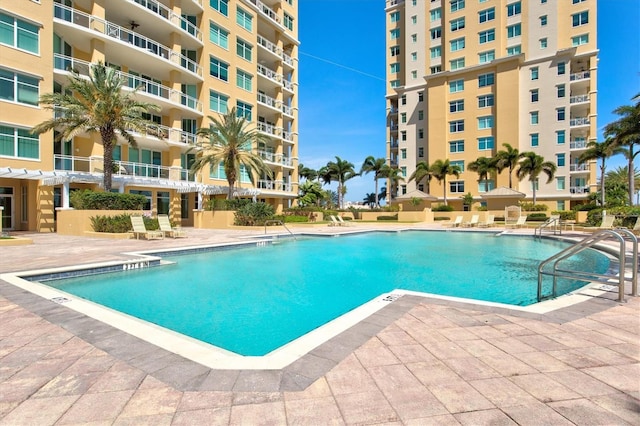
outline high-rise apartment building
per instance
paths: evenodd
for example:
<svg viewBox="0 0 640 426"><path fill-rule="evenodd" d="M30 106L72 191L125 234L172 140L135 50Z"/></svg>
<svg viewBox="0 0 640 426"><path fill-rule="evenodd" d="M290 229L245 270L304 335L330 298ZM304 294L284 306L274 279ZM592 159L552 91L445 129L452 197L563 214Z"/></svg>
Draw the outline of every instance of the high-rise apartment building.
<svg viewBox="0 0 640 426"><path fill-rule="evenodd" d="M548 184L545 174L538 180L536 193L537 201L548 205L551 210L564 210L584 201L596 185L596 172L594 164L579 165L578 158L586 149L586 143L596 139L597 52L596 41L596 0L386 0L387 60L387 154L390 164L399 168L405 177L391 192L400 195L418 189L426 191L426 183L407 182L417 163L447 159L462 170L459 177L449 176L447 180L447 197L450 204L461 206L461 196L470 192L478 202L485 191L484 183L478 182L478 174L468 170L468 164L480 157L492 157L508 143L521 152L532 151L557 165L556 178ZM526 199L532 201L532 187L527 179L520 181L514 176L513 189L526 194ZM488 190L508 184L508 170L488 181ZM433 179L428 189L432 195L443 198L443 186Z"/></svg>
<svg viewBox="0 0 640 426"><path fill-rule="evenodd" d="M70 190L98 187L102 179L102 147L97 136L85 134L68 141L54 142L54 134L31 135L30 128L51 117L37 102L41 94L65 90L71 68L87 76L91 65L102 62L119 70L126 83L125 91L138 87L137 99L158 105L161 109L150 116L163 138L136 133L137 149L120 140L115 151L113 186L118 191L145 195L149 201L144 209L154 213L167 213L184 225L193 224L193 210L201 207L203 198L227 194L227 183L222 166L195 176L188 172L195 155L196 129L209 126L208 117L234 109L271 139L256 149L273 172L273 177L262 176L255 186L244 172L240 179L238 195L263 200L282 210L297 196L297 93L297 4L290 0L20 0L1 2L0 9L0 200L3 229L54 231L56 208L68 206Z"/></svg>

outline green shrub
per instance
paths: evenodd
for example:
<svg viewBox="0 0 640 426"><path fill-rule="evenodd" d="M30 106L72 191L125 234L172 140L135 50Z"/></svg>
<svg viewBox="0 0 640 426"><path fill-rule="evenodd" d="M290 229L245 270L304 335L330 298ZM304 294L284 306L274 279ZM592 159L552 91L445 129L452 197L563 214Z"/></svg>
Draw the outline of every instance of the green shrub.
<svg viewBox="0 0 640 426"><path fill-rule="evenodd" d="M284 217L283 215L284 223L299 223L308 222L310 218L306 215L285 215Z"/></svg>
<svg viewBox="0 0 640 426"><path fill-rule="evenodd" d="M337 211L339 210L327 210L323 211L323 219L324 221L328 221L330 220L330 216L333 215L337 216L339 212Z"/></svg>
<svg viewBox="0 0 640 426"><path fill-rule="evenodd" d="M253 203L251 199L242 199L238 198L229 200L227 199L214 199L216 198L208 200L205 204L205 210L210 211L233 211L237 210L243 206Z"/></svg>
<svg viewBox="0 0 640 426"><path fill-rule="evenodd" d="M530 211L537 212L546 211L548 210L548 206L544 204L534 204L531 202L521 202L520 205L523 211Z"/></svg>
<svg viewBox="0 0 640 426"><path fill-rule="evenodd" d="M99 215L90 217L91 225L94 232L117 233L125 233L132 230L130 215L125 214L114 216L105 216Z"/></svg>
<svg viewBox="0 0 640 426"><path fill-rule="evenodd" d="M70 197L70 203L73 208L80 210L141 210L147 201L145 196L134 194L103 192L97 192L90 190L80 190L71 192Z"/></svg>
<svg viewBox="0 0 640 426"><path fill-rule="evenodd" d="M444 216L435 216L434 219L434 221L447 221L452 220L448 217Z"/></svg>
<svg viewBox="0 0 640 426"><path fill-rule="evenodd" d="M579 204L573 207L573 210L578 211L590 211L599 208L597 204L593 203L588 203L590 204Z"/></svg>
<svg viewBox="0 0 640 426"><path fill-rule="evenodd" d="M527 215L527 221L546 221L548 218L546 214L544 213L531 213Z"/></svg>
<svg viewBox="0 0 640 426"><path fill-rule="evenodd" d="M454 211L454 208L451 206L442 204L434 207L432 207L432 211L436 212L447 212Z"/></svg>
<svg viewBox="0 0 640 426"><path fill-rule="evenodd" d="M397 215L383 216L378 216L377 219L379 221L397 221L398 219L398 215L396 214Z"/></svg>
<svg viewBox="0 0 640 426"><path fill-rule="evenodd" d="M264 225L265 221L273 219L274 215L274 209L272 205L262 202L255 203L251 202L240 206L236 211L235 216L234 224L238 226L259 226Z"/></svg>
<svg viewBox="0 0 640 426"><path fill-rule="evenodd" d="M577 215L575 211L552 211L551 214L554 215L559 215L561 220L576 220Z"/></svg>

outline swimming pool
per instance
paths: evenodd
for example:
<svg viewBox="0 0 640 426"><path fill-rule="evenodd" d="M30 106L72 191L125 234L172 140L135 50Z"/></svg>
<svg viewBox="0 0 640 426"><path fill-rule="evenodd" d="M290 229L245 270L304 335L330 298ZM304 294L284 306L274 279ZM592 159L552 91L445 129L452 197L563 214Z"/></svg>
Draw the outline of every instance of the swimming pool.
<svg viewBox="0 0 640 426"><path fill-rule="evenodd" d="M306 238L221 251L206 252L165 258L176 263L165 266L46 282L50 286L242 355L261 356L384 293L400 289L525 306L536 301L538 263L566 247L565 243L552 240L479 233L431 232L408 231L397 233L370 233L331 238ZM603 272L609 267L605 255L589 250L572 260L587 266L594 272ZM572 291L584 284L563 280L559 282L561 292Z"/></svg>

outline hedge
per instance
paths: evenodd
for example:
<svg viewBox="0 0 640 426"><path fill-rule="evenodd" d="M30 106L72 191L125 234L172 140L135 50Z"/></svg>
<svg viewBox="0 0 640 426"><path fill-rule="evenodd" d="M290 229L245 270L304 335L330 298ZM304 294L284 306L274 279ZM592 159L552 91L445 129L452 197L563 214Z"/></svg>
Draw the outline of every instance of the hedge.
<svg viewBox="0 0 640 426"><path fill-rule="evenodd" d="M132 231L132 227L130 217L128 214L120 214L122 215L110 216L105 216L99 215L90 217L92 228L94 232L115 233L124 233ZM158 220L143 216L144 223L147 230L158 230L159 228Z"/></svg>
<svg viewBox="0 0 640 426"><path fill-rule="evenodd" d="M90 190L73 191L70 195L70 203L72 207L78 210L141 210L147 201L146 196L135 194L104 192L97 192Z"/></svg>

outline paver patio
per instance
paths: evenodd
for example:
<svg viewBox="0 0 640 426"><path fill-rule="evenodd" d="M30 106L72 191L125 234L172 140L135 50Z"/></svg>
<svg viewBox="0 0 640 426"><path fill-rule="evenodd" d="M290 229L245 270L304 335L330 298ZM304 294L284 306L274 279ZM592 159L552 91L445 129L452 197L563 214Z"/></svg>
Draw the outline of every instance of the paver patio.
<svg viewBox="0 0 640 426"><path fill-rule="evenodd" d="M477 305L415 297L402 297L364 324L354 327L283 372L237 372L212 370L165 351L158 351L133 337L36 296L22 292L0 280L0 425L94 424L99 425L225 424L270 425L378 424L437 425L517 424L526 425L557 424L640 424L640 299L627 296L626 304L602 297L542 316ZM33 246L0 247L0 272L4 272L129 258L124 252L165 247L196 245L233 241L252 232L190 230L188 240L120 241L33 234Z"/></svg>

